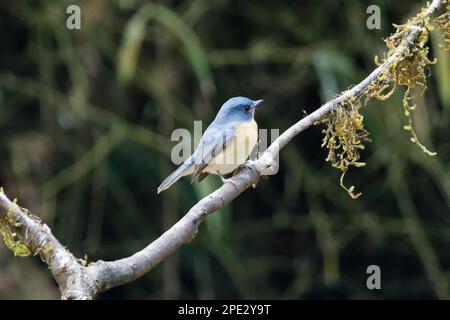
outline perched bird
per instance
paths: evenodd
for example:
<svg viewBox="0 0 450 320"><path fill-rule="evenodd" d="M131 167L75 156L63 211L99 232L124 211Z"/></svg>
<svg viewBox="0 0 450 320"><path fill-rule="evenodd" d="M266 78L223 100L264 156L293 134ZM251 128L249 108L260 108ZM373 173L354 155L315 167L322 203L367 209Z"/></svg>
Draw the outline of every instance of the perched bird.
<svg viewBox="0 0 450 320"><path fill-rule="evenodd" d="M167 189L181 177L192 174L192 182L197 178L199 182L205 178L208 174L215 174L220 176L223 182L224 180L223 176L232 172L245 163L258 141L258 127L254 117L256 107L261 104L264 100L258 100L254 101L248 98L242 97L235 97L230 99L222 105L214 120L204 132L194 153L176 170L164 180L156 191L159 193Z"/></svg>

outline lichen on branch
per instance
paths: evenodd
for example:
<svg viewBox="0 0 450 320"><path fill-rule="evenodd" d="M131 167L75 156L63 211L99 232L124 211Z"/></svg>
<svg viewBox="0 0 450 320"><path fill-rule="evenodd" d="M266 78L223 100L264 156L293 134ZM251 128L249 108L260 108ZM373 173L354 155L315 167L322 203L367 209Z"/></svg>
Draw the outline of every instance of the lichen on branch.
<svg viewBox="0 0 450 320"><path fill-rule="evenodd" d="M7 248L13 252L14 256L25 257L31 255L31 251L26 244L24 244L22 240L18 238L16 232L14 232L14 228L21 226L16 222L15 222L11 215L11 208L5 215L4 217L0 217L0 233ZM14 198L14 205L18 201ZM4 193L1 187L0 192Z"/></svg>

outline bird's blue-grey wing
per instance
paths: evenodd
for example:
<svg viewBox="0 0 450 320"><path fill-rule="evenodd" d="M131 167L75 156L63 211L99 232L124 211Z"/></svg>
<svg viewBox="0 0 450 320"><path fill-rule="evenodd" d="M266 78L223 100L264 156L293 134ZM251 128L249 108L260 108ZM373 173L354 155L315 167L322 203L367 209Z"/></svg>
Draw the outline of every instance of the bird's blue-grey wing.
<svg viewBox="0 0 450 320"><path fill-rule="evenodd" d="M236 129L234 126L229 126L225 128L208 128L203 135L201 139L194 155L194 172L192 177L192 181L193 180L201 175L203 171L214 158L216 156L222 152L230 143L233 139L235 135Z"/></svg>
<svg viewBox="0 0 450 320"><path fill-rule="evenodd" d="M173 184L180 178L185 175L189 174L192 170L193 166L193 157L191 156L181 165L164 180L158 188L157 191L159 193L167 189Z"/></svg>

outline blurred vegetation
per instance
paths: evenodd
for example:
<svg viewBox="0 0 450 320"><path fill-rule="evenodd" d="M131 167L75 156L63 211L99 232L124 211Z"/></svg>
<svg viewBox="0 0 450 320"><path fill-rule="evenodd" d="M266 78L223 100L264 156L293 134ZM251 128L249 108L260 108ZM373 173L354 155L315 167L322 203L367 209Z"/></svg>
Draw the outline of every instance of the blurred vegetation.
<svg viewBox="0 0 450 320"><path fill-rule="evenodd" d="M0 60L0 183L8 194L47 222L61 241L79 257L88 256L89 260L122 258L142 248L178 220L193 204L220 185L218 177L209 177L200 184L190 184L190 179L182 179L168 191L158 196L155 188L175 167L170 160L172 130L182 127L193 130L193 120L211 121L220 105L230 97L240 95L267 101L256 117L260 127L285 129L330 98L359 81L374 68L374 54L381 56L385 49L382 39L395 30L390 23L401 23L418 12L425 1L237 1L233 0L143 1L137 0L33 1L0 1L0 29L2 37ZM403 129L402 91L386 101L372 102L361 110L372 141L360 155L366 167L348 172L346 180L364 194L355 201L339 186L339 173L325 162L327 151L321 147L323 127L314 127L301 134L281 152L279 173L246 192L200 227L198 237L137 282L110 291L100 298L289 298L449 298L450 264L450 64L449 53L439 49L440 33L432 32L430 56L438 58L438 63L429 67L428 91L416 101L417 107L413 115L419 138L439 155L430 158L409 141L409 133ZM58 298L58 291L45 265L37 258L16 258L1 244L0 249L0 298ZM69 31L65 26L67 5L79 4L82 12L82 30ZM370 291L366 288L366 268L373 263L382 267L382 290ZM366 7L372 3L381 6L382 30L366 29Z"/></svg>

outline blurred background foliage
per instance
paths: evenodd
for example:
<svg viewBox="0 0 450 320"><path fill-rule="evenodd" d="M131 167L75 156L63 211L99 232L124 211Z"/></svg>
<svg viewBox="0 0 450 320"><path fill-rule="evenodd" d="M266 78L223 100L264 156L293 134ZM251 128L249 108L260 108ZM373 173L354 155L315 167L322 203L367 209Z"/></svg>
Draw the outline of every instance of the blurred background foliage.
<svg viewBox="0 0 450 320"><path fill-rule="evenodd" d="M193 120L211 121L220 105L230 97L240 95L267 101L256 117L261 128L284 130L344 89L358 82L374 68L373 56L385 52L382 39L395 30L390 23L400 23L415 15L426 1L238 1L234 0L142 1L138 0L34 1L0 1L0 183L8 193L50 225L58 238L79 257L87 256L89 260L121 258L138 251L178 220L195 202L221 185L218 177L208 177L203 183L190 185L190 179L182 179L168 191L158 196L155 188L176 167L170 160L172 130L181 127L193 130ZM222 210L207 219L196 238L138 281L105 293L100 298L284 298L288 299L329 298L450 298L450 135L450 55L439 48L440 33L432 32L430 55L439 59L430 69L429 90L418 100L414 116L419 136L438 156L430 158L409 141L409 133L403 130L402 92L385 102L372 101L362 110L372 141L361 156L368 166L348 172L346 180L364 194L353 201L339 185L340 173L324 161L327 151L321 148L321 127L314 127L301 134L281 152L279 173L246 192ZM38 258L14 258L2 244L0 248L0 298L59 298L58 292L47 268ZM81 6L82 30L68 31L65 25L66 9L71 3ZM366 288L366 266L378 264L382 272L382 290L370 291ZM372 3L381 6L382 30L366 29L366 7Z"/></svg>

